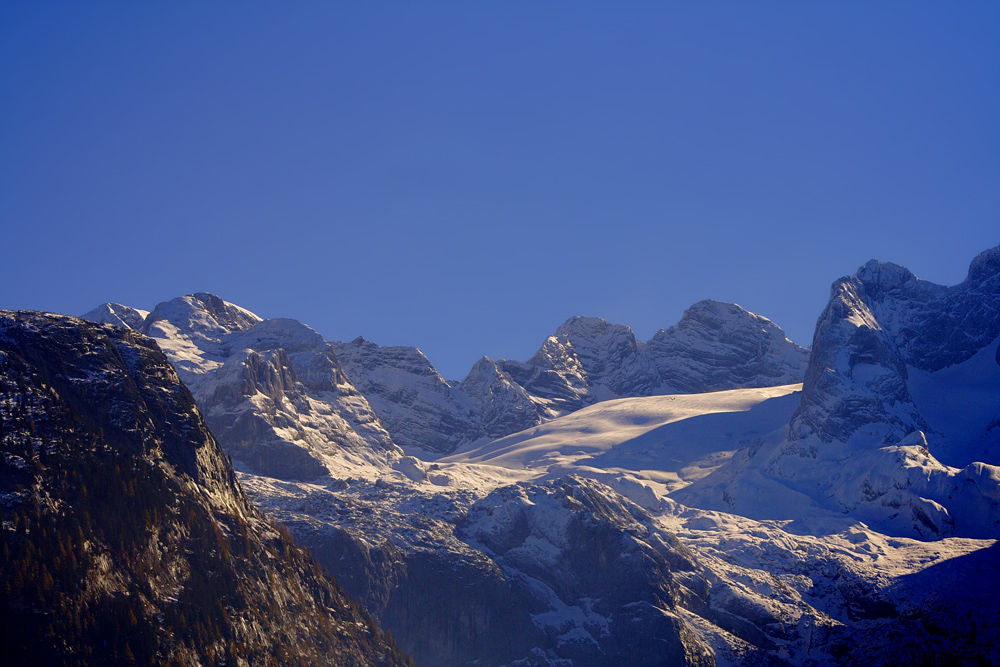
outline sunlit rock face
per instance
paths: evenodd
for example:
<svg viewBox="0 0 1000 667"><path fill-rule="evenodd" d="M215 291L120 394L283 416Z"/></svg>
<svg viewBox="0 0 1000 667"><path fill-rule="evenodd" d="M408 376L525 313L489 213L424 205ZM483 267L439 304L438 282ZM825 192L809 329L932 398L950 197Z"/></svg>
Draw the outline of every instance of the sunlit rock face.
<svg viewBox="0 0 1000 667"><path fill-rule="evenodd" d="M223 451L208 430L191 395L153 339L126 328L42 313L0 311L0 492L4 521L0 528L0 567L6 587L0 610L5 662L12 664L304 664L402 665L407 663L390 641L308 554L251 505Z"/></svg>
<svg viewBox="0 0 1000 667"><path fill-rule="evenodd" d="M357 388L368 400L381 422L397 444L404 447L415 447L436 452L450 452L463 443L479 437L480 423L475 406L468 396L443 378L420 350L412 347L395 346L383 347L361 337L347 343L332 343L333 347L342 366Z"/></svg>
<svg viewBox="0 0 1000 667"><path fill-rule="evenodd" d="M195 397L209 425L227 452L241 465L259 473L283 479L311 479L369 464L388 466L399 457L398 449L362 394L352 385L338 360L334 347L310 328L292 319L263 320L249 311L205 292L160 303L143 321L139 329L157 341Z"/></svg>

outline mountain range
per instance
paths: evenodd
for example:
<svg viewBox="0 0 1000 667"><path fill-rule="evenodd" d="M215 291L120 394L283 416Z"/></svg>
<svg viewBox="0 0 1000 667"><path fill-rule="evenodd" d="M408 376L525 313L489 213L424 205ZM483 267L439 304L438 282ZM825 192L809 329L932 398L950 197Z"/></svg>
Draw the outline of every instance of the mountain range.
<svg viewBox="0 0 1000 667"><path fill-rule="evenodd" d="M403 660L393 641L419 665L793 665L996 664L1000 661L1000 589L995 576L1000 511L1000 246L976 256L963 283L949 287L928 283L895 264L872 261L834 283L809 350L798 347L772 322L735 305L705 300L692 306L677 323L641 343L627 326L588 317L570 318L526 362L481 358L462 381L447 381L417 348L379 346L369 341L331 342L294 319L267 320L207 292L180 297L146 310L108 303L78 319L29 313L5 314L0 334L4 403L4 539L26 545L27 524L81 493L65 483L74 459L93 476L99 451L121 449L154 472L166 469L168 482L150 483L160 498L194 493L208 505L176 526L169 506L142 518L147 534L188 535L211 523L223 537L201 539L209 554L237 553L244 577L213 603L229 620L261 608L252 582L280 577L305 595L281 620L339 594L345 603L327 605L333 627L351 612L367 630L341 645L354 661ZM188 644L177 643L178 629L152 623L179 598L146 590L122 596L142 601L146 643L128 649L208 664L237 638L217 622ZM246 532L260 553L294 553L294 572L271 574L231 545ZM62 414L48 437L74 443L55 464L32 441L42 415ZM325 621L316 621L288 644L298 656L325 650ZM88 542L142 574L135 550L108 543L106 529ZM237 662L273 649L274 626L255 619L262 629ZM169 571L170 591L194 589L182 560ZM83 610L88 595L74 590L65 607ZM26 594L39 611L54 599L34 590ZM288 527L300 551L260 511ZM70 633L69 655L90 635ZM134 586L125 574L110 594ZM11 523L7 507L25 508Z"/></svg>
<svg viewBox="0 0 1000 667"><path fill-rule="evenodd" d="M359 454L367 449L353 446L360 438L380 452L392 444L432 455L450 453L465 444L499 438L606 399L777 385L802 381L809 354L786 338L783 331L767 319L731 304L703 300L686 311L679 324L659 331L647 344L637 341L630 327L595 318L574 317L563 324L528 362L481 358L461 382L446 381L418 348L383 347L360 338L348 343L324 341L318 333L294 320L263 320L249 311L205 292L162 302L150 312L108 302L83 316L87 320L133 328L157 340L197 399L214 431L230 452L243 452L249 443L296 447L302 452L286 453L283 458L295 457L297 469L280 473L258 467L272 465L277 457L248 452L233 455L259 472L302 479L323 473L323 445L309 435L318 430L320 439L344 444ZM311 411L319 404L328 405L345 423L334 424ZM241 397L266 396L267 407L241 405ZM290 391L284 412L276 397ZM296 423L286 438L280 428Z"/></svg>

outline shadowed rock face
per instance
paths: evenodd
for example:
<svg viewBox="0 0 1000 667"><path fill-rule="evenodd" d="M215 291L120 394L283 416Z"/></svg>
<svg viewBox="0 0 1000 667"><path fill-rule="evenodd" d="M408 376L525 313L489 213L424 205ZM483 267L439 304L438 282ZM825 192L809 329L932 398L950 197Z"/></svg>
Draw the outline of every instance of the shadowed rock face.
<svg viewBox="0 0 1000 667"><path fill-rule="evenodd" d="M603 388L613 396L641 396L655 394L661 383L659 377L648 356L644 353L630 328L624 325L614 324L600 318L574 317L563 324L556 332L557 337L571 347L586 375L588 383L592 389Z"/></svg>
<svg viewBox="0 0 1000 667"><path fill-rule="evenodd" d="M700 570L691 553L666 531L654 527L650 515L599 483L572 478L541 485L519 484L501 489L477 501L459 495L428 499L401 485L364 486L354 481L350 493L333 493L310 489L296 499L281 500L260 487L262 480L250 480L250 488L273 498L273 510L332 572L351 594L362 600L418 664L452 667L471 665L494 667L511 664L560 665L566 659L577 665L712 665L715 661L680 618L679 604L707 609L707 602L676 582L675 573L682 572L689 582ZM303 517L301 507L311 507L314 517Z"/></svg>
<svg viewBox="0 0 1000 667"><path fill-rule="evenodd" d="M539 408L532 400L529 394L491 359L483 357L473 368L459 387L473 405L478 417L479 425L475 437L497 438L529 427L539 422Z"/></svg>
<svg viewBox="0 0 1000 667"><path fill-rule="evenodd" d="M776 386L801 382L810 353L787 339L783 330L768 319L745 310L737 305L705 300L690 307L676 326L657 332L648 344L647 348L663 384L681 393L698 393L748 387Z"/></svg>
<svg viewBox="0 0 1000 667"><path fill-rule="evenodd" d="M966 280L950 288L923 281L901 266L871 261L833 285L830 301L818 321L800 404L792 417L786 438L743 453L701 480L672 495L685 504L722 508L755 518L800 519L827 512L849 516L883 533L927 540L953 536L994 539L1000 534L1000 444L997 407L1000 403L1000 376L994 364L1000 331L1000 248L991 249L974 259Z"/></svg>
<svg viewBox="0 0 1000 667"><path fill-rule="evenodd" d="M533 610L534 624L545 633L547 650L576 664L601 665L715 665L711 652L691 634L675 611L681 596L672 571L693 569L697 566L683 547L654 538L644 523L649 517L606 487L582 479L564 478L545 485L517 485L500 489L471 507L457 535L493 558L516 587L525 607Z"/></svg>
<svg viewBox="0 0 1000 667"><path fill-rule="evenodd" d="M980 254L973 261L965 282L949 287L922 281L906 269L895 264L870 261L854 275L834 282L830 301L817 323L811 358L804 383L802 405L792 420L791 437L798 440L815 433L824 441L846 440L861 427L878 430L886 440L900 439L915 430L929 430L907 389L908 365L930 373L966 361L1000 336L1000 246Z"/></svg>
<svg viewBox="0 0 1000 667"><path fill-rule="evenodd" d="M0 528L0 576L8 585L0 607L0 635L6 660L14 664L277 664L405 665L405 661L373 623L312 560L250 504L221 449L207 429L190 394L153 340L131 330L48 314L0 312L0 478L3 482L3 524Z"/></svg>

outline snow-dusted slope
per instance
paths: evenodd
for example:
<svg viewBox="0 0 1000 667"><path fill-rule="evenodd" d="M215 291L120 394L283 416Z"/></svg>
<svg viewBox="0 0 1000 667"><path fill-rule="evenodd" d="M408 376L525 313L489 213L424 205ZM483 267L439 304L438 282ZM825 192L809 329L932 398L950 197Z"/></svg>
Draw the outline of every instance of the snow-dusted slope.
<svg viewBox="0 0 1000 667"><path fill-rule="evenodd" d="M1000 247L977 256L965 282L949 288L922 281L902 267L873 261L833 285L831 301L818 322L800 408L795 412L786 440L743 452L713 474L674 495L685 504L722 509L757 518L807 518L838 513L857 517L887 533L931 538L950 535L1000 537L1000 455L997 434L1000 410L1000 368L996 368L1000 331Z"/></svg>
<svg viewBox="0 0 1000 667"><path fill-rule="evenodd" d="M106 303L81 316L83 319L93 322L111 324L117 326L135 329L140 329L145 318L149 315L149 311L142 310L115 303Z"/></svg>

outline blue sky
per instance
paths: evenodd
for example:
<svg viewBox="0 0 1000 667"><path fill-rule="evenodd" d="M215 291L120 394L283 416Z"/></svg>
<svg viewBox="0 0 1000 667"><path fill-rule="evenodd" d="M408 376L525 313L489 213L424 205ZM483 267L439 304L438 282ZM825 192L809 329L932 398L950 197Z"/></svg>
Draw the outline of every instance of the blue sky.
<svg viewBox="0 0 1000 667"><path fill-rule="evenodd" d="M974 254L1000 242L1000 4L995 2L511 3L5 2L0 7L0 307L79 314L107 300L147 308L179 294L209 290L267 317L294 316L332 339L368 338L379 343L418 345L447 377L461 378L481 355L527 359L563 320L578 313L632 325L640 339L676 322L686 307L703 297L736 302L775 321L806 346L833 281L873 257L896 262L937 283L960 283Z"/></svg>

